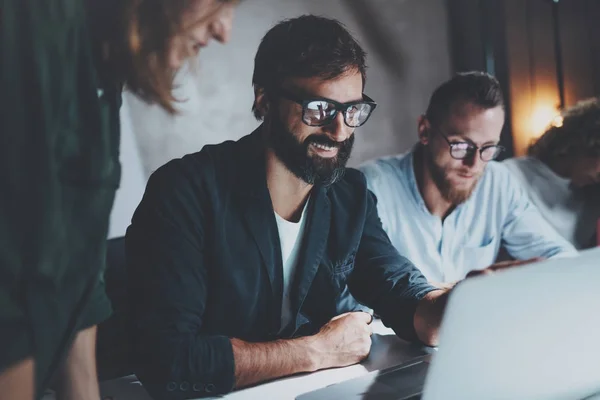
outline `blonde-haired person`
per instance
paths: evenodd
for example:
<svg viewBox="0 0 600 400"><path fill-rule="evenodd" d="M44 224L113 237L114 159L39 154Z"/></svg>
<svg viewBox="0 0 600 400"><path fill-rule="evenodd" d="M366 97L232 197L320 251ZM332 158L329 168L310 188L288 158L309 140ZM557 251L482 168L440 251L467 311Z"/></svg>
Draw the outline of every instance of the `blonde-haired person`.
<svg viewBox="0 0 600 400"><path fill-rule="evenodd" d="M595 246L594 237L597 233L597 222L600 217L600 98L592 98L577 103L563 112L563 121L561 126L552 126L529 148L527 157L509 159L503 162L522 183L527 190L530 197L541 213L556 229L564 237L579 249Z"/></svg>
<svg viewBox="0 0 600 400"><path fill-rule="evenodd" d="M120 178L119 153L119 107L124 86L147 102L158 104L171 114L176 111L172 94L172 80L177 69L211 40L226 42L230 33L236 0L4 0L0 7L0 62L2 113L0 120L0 265L0 399L20 400L38 398L52 382L60 399L99 399L95 362L95 326L110 315L111 310L102 279L109 214Z"/></svg>

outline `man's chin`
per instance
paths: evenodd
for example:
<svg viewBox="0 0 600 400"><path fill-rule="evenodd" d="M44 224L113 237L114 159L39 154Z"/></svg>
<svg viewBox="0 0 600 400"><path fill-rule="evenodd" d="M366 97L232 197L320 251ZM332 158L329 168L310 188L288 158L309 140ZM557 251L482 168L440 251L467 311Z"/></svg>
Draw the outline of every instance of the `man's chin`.
<svg viewBox="0 0 600 400"><path fill-rule="evenodd" d="M465 202L470 198L473 193L478 179L474 179L474 181L467 185L449 185L450 189L443 194L446 200L455 205L461 204Z"/></svg>
<svg viewBox="0 0 600 400"><path fill-rule="evenodd" d="M467 182L462 182L458 184L450 184L451 190L452 191L454 191L458 193L468 193L472 192L475 185L476 181L472 181L472 182L465 183Z"/></svg>

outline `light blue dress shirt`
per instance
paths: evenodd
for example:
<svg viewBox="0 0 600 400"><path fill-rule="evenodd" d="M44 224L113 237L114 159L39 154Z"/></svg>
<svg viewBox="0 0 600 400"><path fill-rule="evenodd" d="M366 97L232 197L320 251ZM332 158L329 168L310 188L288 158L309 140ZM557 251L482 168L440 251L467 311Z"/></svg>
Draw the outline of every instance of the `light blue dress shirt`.
<svg viewBox="0 0 600 400"><path fill-rule="evenodd" d="M393 244L401 254L411 260L431 282L453 282L463 279L470 270L483 269L495 262L501 245L505 246L509 253L517 259L577 255L575 248L557 233L554 229L541 215L527 196L524 190L504 165L497 162L489 162L472 195L466 202L458 206L443 221L429 212L419 191L415 177L412 153L376 160L363 165L359 169L366 175L369 187L378 199L378 212L384 228Z"/></svg>

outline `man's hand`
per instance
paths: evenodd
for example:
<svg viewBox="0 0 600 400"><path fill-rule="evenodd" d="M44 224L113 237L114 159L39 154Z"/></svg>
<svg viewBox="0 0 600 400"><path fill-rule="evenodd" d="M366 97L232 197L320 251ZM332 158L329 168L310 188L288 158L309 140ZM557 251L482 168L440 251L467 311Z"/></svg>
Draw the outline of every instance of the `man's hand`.
<svg viewBox="0 0 600 400"><path fill-rule="evenodd" d="M537 262L544 260L544 258L540 257L539 257L529 259L525 260L514 260L499 262L488 267L482 270L475 270L471 271L467 274L467 278L484 275L489 275L502 270L520 266Z"/></svg>
<svg viewBox="0 0 600 400"><path fill-rule="evenodd" d="M310 339L310 345L315 363L315 370L327 368L348 366L359 362L366 358L370 352L371 344L372 327L370 325L372 318L370 314L363 312L350 312L334 317L325 325L320 330L317 334L307 339Z"/></svg>
<svg viewBox="0 0 600 400"><path fill-rule="evenodd" d="M439 289L427 293L419 302L416 309L413 322L418 339L424 344L428 346L438 346L438 336L439 330L448 299L448 297L452 289Z"/></svg>
<svg viewBox="0 0 600 400"><path fill-rule="evenodd" d="M235 364L235 387L239 388L284 376L305 372L312 372L320 369L345 366L357 363L364 359L369 353L371 345L371 315L363 312L352 312L333 317L316 335L285 340L279 340L263 343L250 343L232 337L231 341Z"/></svg>
<svg viewBox="0 0 600 400"><path fill-rule="evenodd" d="M430 284L433 286L443 290L449 290L456 286L458 282L457 281L453 282L443 282L429 281L429 285Z"/></svg>

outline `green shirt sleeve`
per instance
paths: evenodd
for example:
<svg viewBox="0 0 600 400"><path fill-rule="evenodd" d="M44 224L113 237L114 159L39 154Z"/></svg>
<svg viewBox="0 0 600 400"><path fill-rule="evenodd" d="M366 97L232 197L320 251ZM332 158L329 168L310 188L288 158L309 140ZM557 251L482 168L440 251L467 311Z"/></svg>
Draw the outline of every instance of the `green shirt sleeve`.
<svg viewBox="0 0 600 400"><path fill-rule="evenodd" d="M78 330L83 330L92 326L97 325L109 318L113 312L111 302L106 294L105 285L103 274L100 274L93 287L91 295L88 303L82 314Z"/></svg>
<svg viewBox="0 0 600 400"><path fill-rule="evenodd" d="M0 370L24 357L34 356L40 383L50 374L53 361L76 329L91 326L107 318L110 313L110 304L104 292L103 270L109 214L120 179L118 110L120 98L120 85L99 81L91 36L86 25L85 0L1 0L0 8L0 341L11 346L0 346Z"/></svg>

